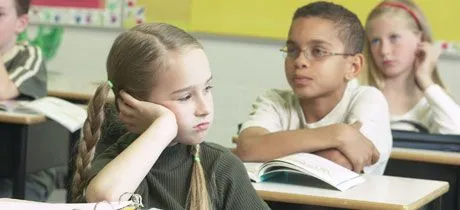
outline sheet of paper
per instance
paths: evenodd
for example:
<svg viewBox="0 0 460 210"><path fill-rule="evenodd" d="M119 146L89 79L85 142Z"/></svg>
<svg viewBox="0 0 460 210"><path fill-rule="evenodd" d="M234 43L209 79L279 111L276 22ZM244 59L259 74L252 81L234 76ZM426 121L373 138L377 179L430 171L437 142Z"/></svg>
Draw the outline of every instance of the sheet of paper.
<svg viewBox="0 0 460 210"><path fill-rule="evenodd" d="M34 110L43 114L59 123L69 130L69 131L74 132L82 127L85 120L87 116L86 110L79 106L59 98L51 97L43 97L45 98L38 99L34 101L28 102L22 102L21 104L26 107Z"/></svg>
<svg viewBox="0 0 460 210"><path fill-rule="evenodd" d="M74 203L70 204L64 203L51 203L35 202L27 201L12 199L0 199L0 209L19 210L29 209L38 210L107 210L120 209L128 206L133 204L133 201L112 202L88 203Z"/></svg>

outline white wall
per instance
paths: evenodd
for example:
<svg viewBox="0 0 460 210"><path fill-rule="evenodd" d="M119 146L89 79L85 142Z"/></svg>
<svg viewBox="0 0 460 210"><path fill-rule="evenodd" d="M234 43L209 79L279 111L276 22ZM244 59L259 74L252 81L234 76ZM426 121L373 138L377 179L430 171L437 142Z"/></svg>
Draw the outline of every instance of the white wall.
<svg viewBox="0 0 460 210"><path fill-rule="evenodd" d="M452 55L454 54L445 54L440 56L440 62L438 63L438 67L441 79L446 87L447 87L449 94L451 94L458 104L460 101L460 54Z"/></svg>
<svg viewBox="0 0 460 210"><path fill-rule="evenodd" d="M282 46L282 41L231 38L194 34L202 42L209 59L214 78L214 87L213 91L215 108L215 122L207 140L227 146L231 146L231 137L236 134L238 124L247 117L253 100L264 90L274 87L279 88L287 88L288 86L284 79L283 60L279 50ZM105 63L108 52L113 41L120 31L112 30L99 30L80 28L66 28L63 37L63 41L55 58L48 63L48 68L52 74L62 74L73 78L71 80L99 82L106 80ZM63 82L58 85L72 85L69 83Z"/></svg>
<svg viewBox="0 0 460 210"><path fill-rule="evenodd" d="M238 123L245 119L256 96L264 90L271 88L288 88L284 75L283 66L283 59L278 50L284 42L269 40L223 37L195 34L204 46L209 59L214 76L215 89L213 90L216 115L214 125L207 140L227 146L231 146L231 138L236 132ZM56 71L69 76L72 80L91 81L106 81L105 64L107 55L112 42L120 31L111 30L76 28L66 28L64 34L63 41L57 55L48 65L49 70ZM460 77L460 57L444 57L440 64L441 76L457 100L460 101L460 85L457 81Z"/></svg>

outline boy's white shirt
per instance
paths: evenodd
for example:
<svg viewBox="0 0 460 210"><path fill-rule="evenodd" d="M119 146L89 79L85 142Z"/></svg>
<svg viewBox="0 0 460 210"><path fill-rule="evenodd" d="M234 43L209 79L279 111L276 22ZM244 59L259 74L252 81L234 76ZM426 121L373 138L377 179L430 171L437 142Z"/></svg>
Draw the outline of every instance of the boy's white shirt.
<svg viewBox="0 0 460 210"><path fill-rule="evenodd" d="M430 133L451 134L460 134L460 106L438 85L430 85L425 91L425 95L413 108L403 115L395 116L391 116L391 125L393 129L409 130L416 131L417 129L410 125L396 122L404 120L415 122L427 127Z"/></svg>
<svg viewBox="0 0 460 210"><path fill-rule="evenodd" d="M392 146L392 138L390 124L388 104L384 96L378 89L367 86L360 86L355 79L349 82L342 98L332 111L320 120L314 123L307 123L297 97L292 90L284 90L272 89L259 96L253 105L253 109L248 120L242 124L241 130L251 127L261 127L266 129L270 132L293 130L304 128L316 128L338 123L344 123L351 124L357 121L361 121L362 125L360 132L370 140L371 140L380 153L380 158L377 163L364 169L364 173L382 175L384 171L390 155Z"/></svg>

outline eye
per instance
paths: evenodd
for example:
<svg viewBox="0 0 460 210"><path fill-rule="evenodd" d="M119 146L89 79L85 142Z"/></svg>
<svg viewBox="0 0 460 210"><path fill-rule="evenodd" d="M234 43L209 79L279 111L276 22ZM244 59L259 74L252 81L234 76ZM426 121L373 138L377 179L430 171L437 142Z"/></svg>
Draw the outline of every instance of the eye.
<svg viewBox="0 0 460 210"><path fill-rule="evenodd" d="M397 34L394 34L390 35L390 40L391 42L395 42L399 40L400 36Z"/></svg>
<svg viewBox="0 0 460 210"><path fill-rule="evenodd" d="M325 56L327 53L328 52L320 48L314 48L311 50L311 54L312 56L317 58Z"/></svg>
<svg viewBox="0 0 460 210"><path fill-rule="evenodd" d="M371 45L375 45L380 43L380 39L376 38L375 38L371 40L370 43Z"/></svg>
<svg viewBox="0 0 460 210"><path fill-rule="evenodd" d="M204 91L205 93L209 93L214 86L210 85L206 86L206 87Z"/></svg>
<svg viewBox="0 0 460 210"><path fill-rule="evenodd" d="M180 98L178 98L178 101L184 102L190 100L192 96L191 94L188 94Z"/></svg>
<svg viewBox="0 0 460 210"><path fill-rule="evenodd" d="M298 48L291 46L287 46L286 48L286 52L284 53L286 53L288 57L293 58L297 57L299 52Z"/></svg>

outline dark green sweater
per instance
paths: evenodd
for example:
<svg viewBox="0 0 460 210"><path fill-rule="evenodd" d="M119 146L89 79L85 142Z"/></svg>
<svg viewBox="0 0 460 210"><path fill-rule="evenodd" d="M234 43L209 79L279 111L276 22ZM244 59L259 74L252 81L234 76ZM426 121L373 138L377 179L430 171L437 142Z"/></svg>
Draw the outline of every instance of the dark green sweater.
<svg viewBox="0 0 460 210"><path fill-rule="evenodd" d="M249 209L253 210L260 209L269 209L265 202L259 197L251 184L246 170L242 162L227 149L219 145L208 143L201 143L200 151L200 158L207 182L207 187L213 209ZM143 199L144 206L149 208L153 207L163 209L175 209L173 210L185 209L193 163L193 158L189 151L190 146L181 144L177 144L165 149L137 189L135 193L140 194ZM95 158L90 173L90 177L94 177L103 167L125 149L139 135L129 134L120 138L117 142Z"/></svg>

